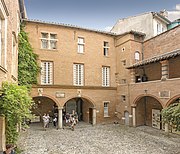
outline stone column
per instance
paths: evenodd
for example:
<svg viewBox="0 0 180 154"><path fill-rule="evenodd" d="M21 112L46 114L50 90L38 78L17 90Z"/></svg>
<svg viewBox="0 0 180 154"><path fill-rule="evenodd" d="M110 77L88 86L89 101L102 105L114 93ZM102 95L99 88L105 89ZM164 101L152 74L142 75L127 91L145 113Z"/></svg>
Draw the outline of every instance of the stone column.
<svg viewBox="0 0 180 154"><path fill-rule="evenodd" d="M62 113L63 107L58 107L58 126L59 130L61 128L63 128L63 123L62 118L63 120L62 116Z"/></svg>
<svg viewBox="0 0 180 154"><path fill-rule="evenodd" d="M169 78L169 61L167 60L163 60L165 61L161 61L161 71L162 77L161 75L161 80L165 80Z"/></svg>
<svg viewBox="0 0 180 154"><path fill-rule="evenodd" d="M132 113L133 123L133 127L136 127L136 107L132 107Z"/></svg>
<svg viewBox="0 0 180 154"><path fill-rule="evenodd" d="M96 123L96 108L93 108L93 112L92 125L95 125Z"/></svg>
<svg viewBox="0 0 180 154"><path fill-rule="evenodd" d="M168 133L169 133L169 127L168 123L165 123L165 132Z"/></svg>
<svg viewBox="0 0 180 154"><path fill-rule="evenodd" d="M130 71L131 77L131 83L135 83L135 69L131 69Z"/></svg>

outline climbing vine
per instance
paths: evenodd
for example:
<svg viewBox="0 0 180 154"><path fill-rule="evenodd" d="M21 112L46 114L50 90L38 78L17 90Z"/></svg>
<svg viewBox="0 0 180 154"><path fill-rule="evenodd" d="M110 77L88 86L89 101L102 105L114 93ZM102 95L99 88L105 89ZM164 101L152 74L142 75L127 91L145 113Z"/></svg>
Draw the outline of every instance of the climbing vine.
<svg viewBox="0 0 180 154"><path fill-rule="evenodd" d="M20 29L19 38L19 42L18 47L19 45L18 62L18 81L19 85L27 85L25 86L29 87L33 84L36 84L37 82L37 76L39 72L40 69L37 63L37 56L34 52L33 54L33 50L30 44L28 39L28 35L24 30L24 25L21 25Z"/></svg>
<svg viewBox="0 0 180 154"><path fill-rule="evenodd" d="M18 86L17 84L5 82L2 85L2 95L0 98L0 114L4 115L5 116L6 132L5 130L6 136L6 142L15 144L18 138L17 125L23 122L24 119L29 117L30 115L30 109L32 105L32 100L30 96L29 95L28 90L26 86Z"/></svg>
<svg viewBox="0 0 180 154"><path fill-rule="evenodd" d="M178 131L180 131L180 103L177 102L170 105L170 106L162 110L161 115L162 113L163 118L163 122L167 123L173 127Z"/></svg>

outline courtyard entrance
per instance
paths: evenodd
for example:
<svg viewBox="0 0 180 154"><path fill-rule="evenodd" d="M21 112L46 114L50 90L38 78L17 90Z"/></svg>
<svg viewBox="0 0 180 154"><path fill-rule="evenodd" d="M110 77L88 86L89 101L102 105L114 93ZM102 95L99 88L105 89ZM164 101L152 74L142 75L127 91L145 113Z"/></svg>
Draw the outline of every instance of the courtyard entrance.
<svg viewBox="0 0 180 154"><path fill-rule="evenodd" d="M32 109L32 113L34 116L32 120L32 122L42 122L42 117L45 113L48 114L49 114L50 118L50 122L52 122L52 117L56 114L57 116L58 112L58 107L56 103L50 98L43 96L37 96L39 97L34 97L33 99L35 104L34 104Z"/></svg>
<svg viewBox="0 0 180 154"><path fill-rule="evenodd" d="M141 125L150 126L158 129L162 129L161 118L161 114L162 106L159 101L155 98L150 96L143 96L145 97L141 97L136 103L136 126L143 126Z"/></svg>
<svg viewBox="0 0 180 154"><path fill-rule="evenodd" d="M96 113L92 111L96 110L95 109L94 105L88 100L84 98L82 98L76 97L71 99L66 102L63 108L63 114L68 114L66 113L72 114L76 114L78 116L78 120L81 121L82 121L93 124L93 120L95 120L94 118L96 117Z"/></svg>

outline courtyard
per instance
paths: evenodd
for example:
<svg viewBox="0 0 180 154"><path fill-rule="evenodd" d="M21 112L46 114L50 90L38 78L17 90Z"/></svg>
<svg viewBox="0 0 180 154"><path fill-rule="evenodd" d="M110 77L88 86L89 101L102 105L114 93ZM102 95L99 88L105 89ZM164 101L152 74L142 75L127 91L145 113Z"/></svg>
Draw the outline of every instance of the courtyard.
<svg viewBox="0 0 180 154"><path fill-rule="evenodd" d="M175 134L171 134L167 135L164 131L145 126L135 128L131 127L127 127L123 125L115 124L98 125L94 126L81 122L76 127L74 131L67 127L58 130L51 126L45 131L40 124L31 124L29 129L21 133L18 143L18 146L23 150L22 154L180 154L180 136Z"/></svg>

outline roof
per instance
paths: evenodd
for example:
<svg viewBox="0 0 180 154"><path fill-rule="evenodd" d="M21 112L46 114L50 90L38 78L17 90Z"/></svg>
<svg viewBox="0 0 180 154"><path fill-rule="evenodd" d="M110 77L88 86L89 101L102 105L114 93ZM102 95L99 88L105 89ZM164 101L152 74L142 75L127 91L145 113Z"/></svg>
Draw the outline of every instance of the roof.
<svg viewBox="0 0 180 154"><path fill-rule="evenodd" d="M58 26L61 26L69 28L73 28L80 29L84 30L89 31L100 33L108 35L111 35L116 36L116 33L104 31L99 30L91 29L86 28L75 25L61 23L53 22L49 22L40 20L32 19L25 19L22 21L28 22L32 22L42 24L46 24Z"/></svg>
<svg viewBox="0 0 180 154"><path fill-rule="evenodd" d="M169 19L159 13L155 12L153 12L153 15L160 18L162 20L167 24L170 24L171 22Z"/></svg>
<svg viewBox="0 0 180 154"><path fill-rule="evenodd" d="M133 34L143 36L145 36L145 33L140 32L132 30L130 31L125 32L121 34L118 34L111 32L104 31L92 29L85 28L74 25L61 23L51 22L44 21L32 19L23 19L23 21L27 22L31 22L43 24L47 24L52 25L61 26L69 28L73 28L80 29L88 31L97 32L95 33L100 33L108 35L116 36L120 36L128 34Z"/></svg>
<svg viewBox="0 0 180 154"><path fill-rule="evenodd" d="M176 50L169 52L156 56L152 57L153 58L146 59L140 62L136 63L131 66L127 67L127 69L130 69L145 65L152 63L154 63L160 61L165 60L179 56L180 56L180 49L179 49L177 50Z"/></svg>

